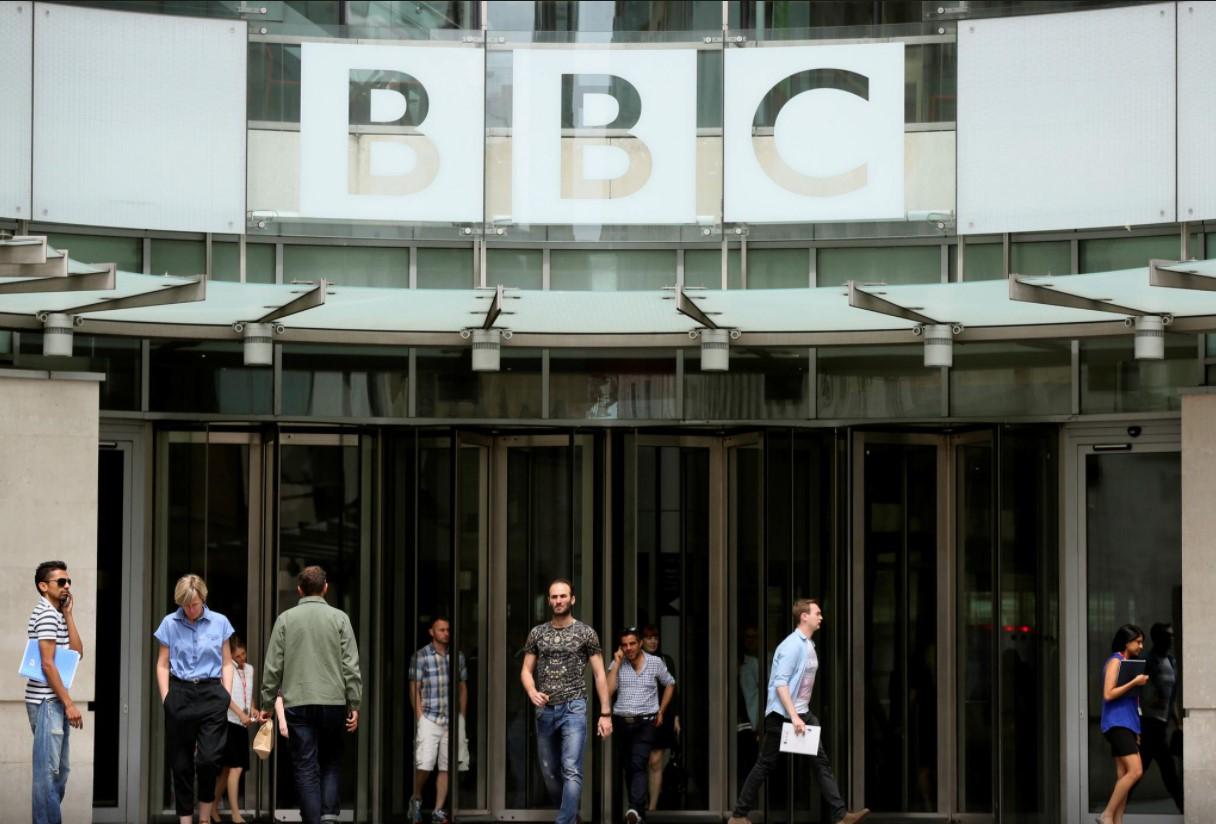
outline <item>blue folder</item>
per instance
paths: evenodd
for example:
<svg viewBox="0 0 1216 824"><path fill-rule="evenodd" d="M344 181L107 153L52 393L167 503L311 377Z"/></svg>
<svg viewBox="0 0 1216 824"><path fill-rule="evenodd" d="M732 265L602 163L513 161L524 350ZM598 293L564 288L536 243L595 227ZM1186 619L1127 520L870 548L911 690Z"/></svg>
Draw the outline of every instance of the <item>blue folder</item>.
<svg viewBox="0 0 1216 824"><path fill-rule="evenodd" d="M43 671L38 639L29 639L23 655L18 674L23 677L45 683L46 679ZM67 647L57 647L55 655L55 663L65 688L70 689L74 679L81 656L75 651Z"/></svg>

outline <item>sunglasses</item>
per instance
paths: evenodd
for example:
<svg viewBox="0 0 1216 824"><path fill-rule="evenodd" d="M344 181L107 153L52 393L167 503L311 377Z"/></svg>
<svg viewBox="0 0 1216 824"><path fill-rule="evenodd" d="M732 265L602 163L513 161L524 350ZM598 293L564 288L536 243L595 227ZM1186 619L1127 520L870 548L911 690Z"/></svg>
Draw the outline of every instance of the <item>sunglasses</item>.
<svg viewBox="0 0 1216 824"><path fill-rule="evenodd" d="M62 578L51 579L47 579L47 583L52 583L60 587L68 586L72 584L72 579L70 578L60 577Z"/></svg>

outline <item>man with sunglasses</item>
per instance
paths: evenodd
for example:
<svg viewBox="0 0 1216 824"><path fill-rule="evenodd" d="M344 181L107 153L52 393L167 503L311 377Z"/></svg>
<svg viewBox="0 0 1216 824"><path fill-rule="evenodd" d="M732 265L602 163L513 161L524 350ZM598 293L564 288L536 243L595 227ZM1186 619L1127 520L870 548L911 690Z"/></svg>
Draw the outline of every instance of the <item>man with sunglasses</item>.
<svg viewBox="0 0 1216 824"><path fill-rule="evenodd" d="M657 730L661 728L675 689L675 680L661 657L644 652L637 627L629 627L618 634L619 645L608 673L608 691L617 695L613 710L614 728L621 739L620 754L626 772L629 803L625 818L626 824L639 824L645 809L650 755L655 744ZM661 700L657 691L660 684L664 687Z"/></svg>
<svg viewBox="0 0 1216 824"><path fill-rule="evenodd" d="M27 624L27 637L38 641L44 680L28 679L25 698L33 739L32 821L36 824L58 824L62 821L61 808L69 772L69 727L83 728L82 713L73 703L55 662L56 650L67 648L83 656L83 646L73 615L74 601L66 563L62 561L45 561L35 571L35 584L40 596L32 611Z"/></svg>

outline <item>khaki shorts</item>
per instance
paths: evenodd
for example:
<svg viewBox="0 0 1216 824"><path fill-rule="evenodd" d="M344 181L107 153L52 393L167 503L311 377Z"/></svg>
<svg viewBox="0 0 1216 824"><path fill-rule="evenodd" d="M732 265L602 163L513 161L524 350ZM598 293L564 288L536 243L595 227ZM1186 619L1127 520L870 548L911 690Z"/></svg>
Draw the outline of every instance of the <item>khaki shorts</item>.
<svg viewBox="0 0 1216 824"><path fill-rule="evenodd" d="M430 771L438 767L439 771L446 772L449 768L449 747L448 726L439 724L423 716L418 720L415 741L415 769ZM469 767L468 746L464 720L462 717L459 721L459 732L458 755L459 771L467 771Z"/></svg>

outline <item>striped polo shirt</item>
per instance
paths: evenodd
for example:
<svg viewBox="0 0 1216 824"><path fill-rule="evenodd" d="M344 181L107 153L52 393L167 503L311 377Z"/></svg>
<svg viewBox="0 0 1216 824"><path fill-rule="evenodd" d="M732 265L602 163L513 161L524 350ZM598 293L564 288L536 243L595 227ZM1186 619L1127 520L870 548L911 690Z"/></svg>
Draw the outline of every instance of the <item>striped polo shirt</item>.
<svg viewBox="0 0 1216 824"><path fill-rule="evenodd" d="M27 622L27 637L31 639L55 641L58 647L67 648L69 644L69 634L66 620L60 611L53 606L43 595L36 604ZM55 697L55 693L46 682L28 679L25 694L25 703L39 705L46 699Z"/></svg>

